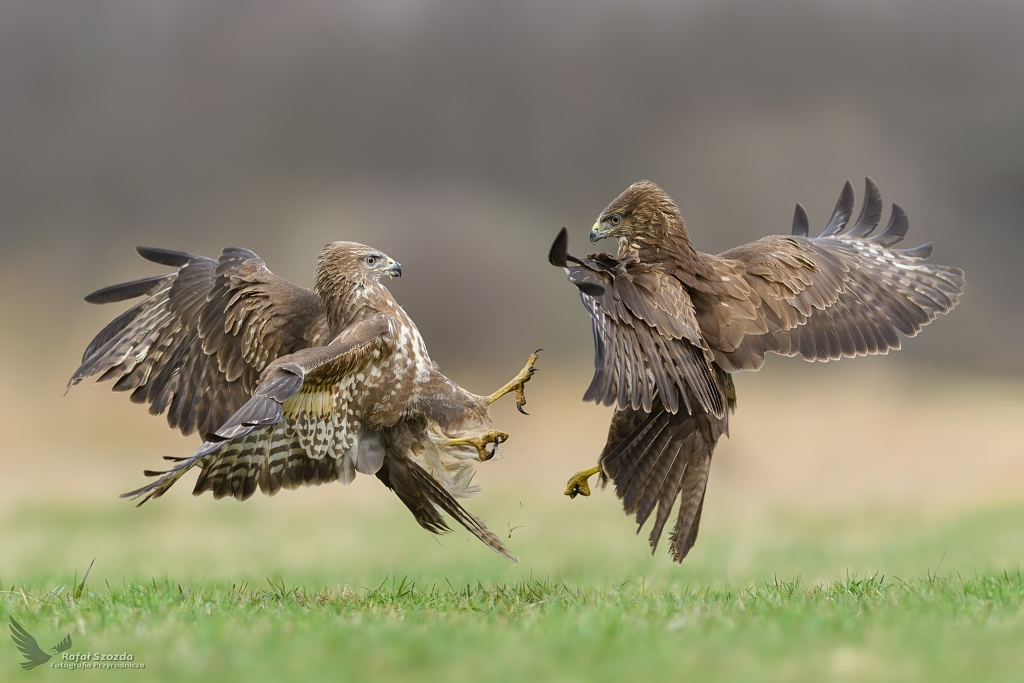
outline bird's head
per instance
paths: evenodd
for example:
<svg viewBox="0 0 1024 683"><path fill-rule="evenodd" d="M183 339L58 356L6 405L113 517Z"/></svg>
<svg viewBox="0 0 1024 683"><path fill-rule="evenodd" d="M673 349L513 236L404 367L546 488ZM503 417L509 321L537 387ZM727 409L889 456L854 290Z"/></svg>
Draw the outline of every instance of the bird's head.
<svg viewBox="0 0 1024 683"><path fill-rule="evenodd" d="M640 247L645 242L663 240L674 230L682 230L685 236L685 228L678 208L669 196L656 184L647 180L641 180L631 185L604 209L591 229L590 238L593 243L612 236L630 248Z"/></svg>
<svg viewBox="0 0 1024 683"><path fill-rule="evenodd" d="M316 273L316 288L322 295L342 289L378 284L382 277L400 277L402 273L401 265L378 249L357 243L338 241L324 246L319 255Z"/></svg>

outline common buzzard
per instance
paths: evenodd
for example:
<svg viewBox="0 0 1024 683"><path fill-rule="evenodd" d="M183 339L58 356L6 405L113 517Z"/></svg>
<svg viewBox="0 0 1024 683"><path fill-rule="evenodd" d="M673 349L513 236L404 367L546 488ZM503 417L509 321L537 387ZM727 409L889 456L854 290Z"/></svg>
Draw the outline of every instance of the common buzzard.
<svg viewBox="0 0 1024 683"><path fill-rule="evenodd" d="M568 235L564 227L550 251L549 262L566 270L592 317L595 346L595 375L583 399L616 407L598 466L571 477L565 495L589 495L588 477L600 473L602 483L612 480L627 515L634 515L640 528L655 513L649 540L653 554L676 499L682 499L670 540L671 557L680 563L695 543L712 453L719 438L728 432L728 416L736 404L730 372L760 369L768 352L818 361L881 353L900 348L900 333L913 337L925 324L954 307L965 283L961 269L924 263L932 251L931 243L912 249L892 249L908 233L907 215L895 203L886 229L872 237L884 210L878 186L868 177L863 208L854 226L844 231L855 207L853 187L847 182L830 220L819 238L809 238L807 214L798 203L791 235L766 237L715 256L695 251L677 206L663 190L649 180L630 186L601 213L589 234L592 242L611 237L618 238L618 253L573 257L567 253Z"/></svg>
<svg viewBox="0 0 1024 683"><path fill-rule="evenodd" d="M143 300L106 326L88 346L69 386L91 376L114 381L114 391L130 391L132 402L148 404L151 415L166 414L169 425L187 435L198 431L205 441L189 458L165 458L179 463L166 472L144 472L159 479L125 495L146 501L164 494L189 468L202 468L193 492L246 500L259 488L264 494L338 480L348 485L358 473L373 475L394 491L423 527L437 534L449 529L438 507L500 554L514 560L500 540L454 499L475 493L473 460L487 461L509 434L490 428L489 404L514 391L520 411L525 403L524 386L535 371L536 351L514 379L490 396L474 395L443 375L431 359L416 326L380 280L401 275L401 265L377 249L350 242L336 242L323 247L317 263L314 292L275 276L257 255L243 248L226 248L217 260L163 249L138 248L139 254L150 261L176 268L176 272L104 288L85 297L91 303L118 302L142 296Z"/></svg>

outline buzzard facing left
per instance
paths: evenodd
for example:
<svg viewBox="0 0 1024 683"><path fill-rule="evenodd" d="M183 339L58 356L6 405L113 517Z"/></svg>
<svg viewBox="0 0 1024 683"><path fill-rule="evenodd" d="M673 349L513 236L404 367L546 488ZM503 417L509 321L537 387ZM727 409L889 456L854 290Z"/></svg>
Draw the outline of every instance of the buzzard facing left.
<svg viewBox="0 0 1024 683"><path fill-rule="evenodd" d="M883 213L881 193L868 177L864 203L858 220L847 230L856 198L848 182L823 233L809 238L807 214L798 203L791 235L766 237L715 256L696 251L677 206L662 188L647 180L634 183L601 212L591 231L591 241L618 239L618 254L596 253L580 259L567 254L568 236L564 227L552 248L548 260L566 271L592 318L595 347L595 376L583 399L616 406L599 464L570 478L565 493L572 497L590 494L588 478L599 473L602 483L611 480L628 516L633 514L640 527L653 516L649 542L654 552L676 500L680 501L669 544L672 558L680 563L695 544L713 452L720 437L728 433L729 414L736 402L731 372L760 369L768 352L818 361L884 353L901 347L899 332L908 337L956 305L965 281L961 269L925 262L933 250L930 243L911 249L893 249L908 234L908 216L895 203L885 230L873 235Z"/></svg>
<svg viewBox="0 0 1024 683"><path fill-rule="evenodd" d="M176 268L176 272L104 288L85 297L91 303L115 302L146 297L105 327L88 346L69 386L91 376L114 381L114 391L131 391L132 402L149 404L151 415L166 413L169 425L187 435L198 431L204 440L199 449L167 471L146 473L159 479L126 495L146 501L161 495L192 467L202 468L193 492L246 500L259 488L264 493L336 481L349 484L358 473L373 475L394 491L423 527L436 534L448 530L440 508L502 556L514 560L498 537L454 499L474 494L472 460L487 461L509 434L491 428L488 405L514 391L520 412L525 403L524 386L535 371L536 351L515 379L489 396L474 395L443 375L430 358L416 326L380 280L401 275L401 265L377 249L351 242L334 242L320 250L314 290L302 288L272 274L256 253L229 247L216 259L160 249L138 248L145 259Z"/></svg>

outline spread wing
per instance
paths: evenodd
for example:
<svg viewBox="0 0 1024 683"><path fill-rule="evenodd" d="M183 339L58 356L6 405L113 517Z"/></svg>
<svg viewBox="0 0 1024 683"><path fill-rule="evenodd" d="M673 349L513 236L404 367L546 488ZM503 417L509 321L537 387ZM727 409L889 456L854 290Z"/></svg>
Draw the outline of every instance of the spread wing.
<svg viewBox="0 0 1024 683"><path fill-rule="evenodd" d="M886 352L900 347L899 332L911 337L939 314L953 309L964 286L962 269L925 263L933 248L929 243L913 249L893 249L905 236L909 226L905 212L895 203L887 226L880 234L872 235L882 215L882 198L875 183L868 177L864 204L858 222L844 232L854 208L854 190L847 182L828 225L819 237L809 239L806 213L798 203L791 236L770 236L720 254L714 266L723 279L719 282L708 282L692 294L701 330L721 364L728 369L760 369L766 352L797 356L813 361Z"/></svg>
<svg viewBox="0 0 1024 683"><path fill-rule="evenodd" d="M595 346L595 375L583 399L650 413L655 398L660 395L666 410L675 414L682 404L690 414L698 410L722 416L724 409L722 393L711 368L711 353L701 336L693 305L687 292L675 279L658 268L604 254L594 254L582 259L567 255L568 232L563 228L551 249L548 261L567 270L570 279L580 290L582 300L592 317Z"/></svg>
<svg viewBox="0 0 1024 683"><path fill-rule="evenodd" d="M122 497L142 498L139 505L166 492L183 474L197 464L203 464L203 472L194 493L211 490L217 498L228 495L244 500L253 494L258 486L271 495L281 488L294 488L303 484L324 483L339 477L336 467L344 458L327 457L309 458L309 450L318 451L313 442L322 442L325 451L333 441L334 427L329 417L318 417L320 410L332 411L335 404L332 392L343 378L351 375L383 347L383 336L390 331L390 320L379 314L346 328L327 346L303 349L277 360L268 367L253 396L212 433L196 452L167 472L145 471L146 476L161 476L157 480ZM291 400L297 402L296 409L301 415L303 426L283 424L284 402ZM376 459L378 469L382 451ZM326 433L330 423L331 435Z"/></svg>
<svg viewBox="0 0 1024 683"><path fill-rule="evenodd" d="M146 298L108 324L87 347L81 363L69 382L70 387L87 377L98 376L98 381L114 380L114 391L131 391L132 402L148 404L151 415L167 414L168 425L188 435L198 430L204 437L222 424L251 396L265 367L278 358L304 348L326 343L326 325L317 294L274 275L254 252L239 248L226 248L217 260L185 253L140 247L137 252L148 260L177 268L177 272L107 287L85 297L91 303L118 302L142 296Z"/></svg>
<svg viewBox="0 0 1024 683"><path fill-rule="evenodd" d="M33 636L28 633L13 617L9 617L10 622L9 627L11 631L12 637L18 649L23 655L27 661L21 663L22 667L27 670L31 669L49 660L51 656L42 650Z"/></svg>

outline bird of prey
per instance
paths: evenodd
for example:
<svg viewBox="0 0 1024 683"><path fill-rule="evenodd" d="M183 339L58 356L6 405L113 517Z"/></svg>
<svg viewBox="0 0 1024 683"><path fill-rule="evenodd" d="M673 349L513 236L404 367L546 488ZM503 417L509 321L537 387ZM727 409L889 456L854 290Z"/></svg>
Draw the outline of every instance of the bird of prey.
<svg viewBox="0 0 1024 683"><path fill-rule="evenodd" d="M162 249L138 248L145 259L176 268L175 272L104 288L85 297L91 304L145 298L106 326L88 346L68 387L89 376L114 381L114 391L130 391L132 402L148 404L151 415L166 414L169 425L187 435L198 431L204 443L187 458L166 457L179 464L164 472L144 472L159 479L125 495L145 501L162 495L191 468L201 468L193 493L246 500L259 488L264 494L338 480L348 485L358 473L374 475L397 495L424 528L437 534L449 530L440 508L497 552L514 561L498 537L454 499L475 493L473 461L489 460L509 434L491 428L489 405L513 391L520 411L525 403L524 387L535 371L536 351L513 380L489 396L476 396L446 377L431 359L417 327L380 280L401 275L401 265L378 249L351 242L327 244L319 254L313 291L276 277L253 251L228 247L215 259Z"/></svg>
<svg viewBox="0 0 1024 683"><path fill-rule="evenodd" d="M35 638L24 629L11 615L9 626L12 638L20 652L21 652L27 661L19 663L23 669L30 670L50 660L52 656L40 648ZM50 650L55 654L67 651L72 646L72 640L69 634Z"/></svg>
<svg viewBox="0 0 1024 683"><path fill-rule="evenodd" d="M592 317L595 348L595 374L583 399L615 407L606 443L597 465L570 478L565 495L591 495L587 479L598 473L603 485L611 480L628 516L634 514L639 530L654 515L649 541L654 553L676 499L681 499L670 541L671 557L681 563L695 542L713 450L721 435L728 434L728 419L736 400L730 372L760 369L768 352L818 361L883 353L900 348L900 333L909 336L956 304L964 283L961 269L925 263L932 251L931 243L912 249L892 249L908 232L908 219L895 203L886 229L873 236L884 208L877 185L868 177L865 198L858 220L846 231L854 206L853 186L847 182L827 226L817 238L810 238L806 211L797 203L791 235L766 237L715 256L695 251L676 203L658 186L647 180L631 185L601 212L589 235L592 242L617 237L618 254L598 253L579 259L568 254L568 232L563 228L550 251L549 262L566 270Z"/></svg>

